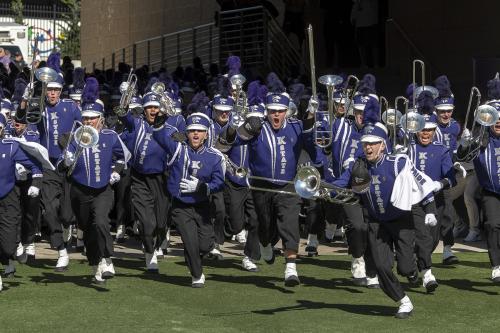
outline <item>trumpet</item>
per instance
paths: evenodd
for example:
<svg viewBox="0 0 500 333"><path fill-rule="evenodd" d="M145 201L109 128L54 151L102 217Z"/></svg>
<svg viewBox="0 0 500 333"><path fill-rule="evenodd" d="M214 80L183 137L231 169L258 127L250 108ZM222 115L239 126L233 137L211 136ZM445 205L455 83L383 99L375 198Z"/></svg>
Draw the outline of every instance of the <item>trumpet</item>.
<svg viewBox="0 0 500 333"><path fill-rule="evenodd" d="M168 116L174 116L178 114L178 113L175 107L175 103L173 99L166 93L165 92L166 88L164 83L160 82L156 82L152 85L151 90L152 92L160 96L160 113L161 113Z"/></svg>
<svg viewBox="0 0 500 333"><path fill-rule="evenodd" d="M82 125L76 129L70 136L70 141L69 139L67 148L71 141L71 136L73 137L77 145L77 150L75 151L73 164L69 168L67 174L68 178L72 174L76 166L79 157L84 149L93 148L98 144L99 139L99 135L98 130L91 126L80 124ZM64 150L67 151L67 149Z"/></svg>
<svg viewBox="0 0 500 333"><path fill-rule="evenodd" d="M121 98L118 106L116 106L113 110L116 115L120 117L125 116L128 112L128 106L130 103L132 98L137 92L137 76L133 73L133 69L131 69L126 82L122 82L120 86Z"/></svg>
<svg viewBox="0 0 500 333"><path fill-rule="evenodd" d="M471 89L466 116L464 124L464 128L468 130L470 134L468 137L463 137L460 144L461 148L457 152L457 161L464 162L470 161L477 157L481 146L481 141L485 133L485 128L495 124L499 119L498 113L494 107L488 104L480 105L481 99L481 95L479 89L473 86ZM467 127L471 109L472 101L476 96L476 105L474 109L474 118L470 131ZM479 130L476 125L476 124L480 125Z"/></svg>
<svg viewBox="0 0 500 333"><path fill-rule="evenodd" d="M243 85L246 81L246 79L242 74L238 74L231 76L230 81L231 85L235 87L235 100L233 109L236 115L238 115L241 119L245 119L246 115L248 112L247 99L247 95L243 89Z"/></svg>
<svg viewBox="0 0 500 333"><path fill-rule="evenodd" d="M350 205L354 205L360 201L356 193L352 190L339 187L329 184L321 180L321 176L318 170L312 166L303 166L297 170L297 171L294 181L288 181L263 177L246 175L246 181L250 190L261 191L285 194L296 195L306 199L322 199L334 203ZM253 186L250 184L250 180L255 180L294 185L294 191L281 190L277 189Z"/></svg>
<svg viewBox="0 0 500 333"><path fill-rule="evenodd" d="M33 71L33 67L30 76L30 85L28 99L28 105L26 111L26 120L28 124L36 124L40 122L45 105L45 101L47 89L47 84L56 80L58 75L56 71L48 67L43 67ZM42 84L41 94L39 98L33 96L35 89L35 84L34 80L35 76Z"/></svg>

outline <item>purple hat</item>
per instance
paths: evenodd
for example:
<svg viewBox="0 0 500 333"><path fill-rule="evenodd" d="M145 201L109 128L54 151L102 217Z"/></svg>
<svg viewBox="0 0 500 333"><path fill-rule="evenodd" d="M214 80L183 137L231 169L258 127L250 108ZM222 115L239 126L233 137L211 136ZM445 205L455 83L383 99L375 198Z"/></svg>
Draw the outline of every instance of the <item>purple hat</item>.
<svg viewBox="0 0 500 333"><path fill-rule="evenodd" d="M363 127L363 134L361 138L361 142L372 143L380 142L384 142L385 143L388 138L388 133L387 129L382 123L378 122L374 123L376 124L368 124Z"/></svg>
<svg viewBox="0 0 500 333"><path fill-rule="evenodd" d="M151 106L161 107L160 106L160 96L154 93L150 92L149 92L143 96L143 102L142 106L145 108Z"/></svg>
<svg viewBox="0 0 500 333"><path fill-rule="evenodd" d="M234 103L234 100L230 97L226 98L221 96L222 95L216 95L213 100L212 105L212 106L214 110L223 111L231 111L233 107Z"/></svg>
<svg viewBox="0 0 500 333"><path fill-rule="evenodd" d="M270 110L284 110L288 109L290 102L290 98L288 94L284 92L282 93L269 93L266 97L266 108Z"/></svg>
<svg viewBox="0 0 500 333"><path fill-rule="evenodd" d="M439 93L438 97L436 99L435 103L435 107L438 111L441 110L454 110L454 98L450 87L450 83L446 75L442 75L435 80L434 85Z"/></svg>
<svg viewBox="0 0 500 333"><path fill-rule="evenodd" d="M210 128L210 120L207 115L204 114L199 112L197 112L188 116L186 120L186 131L192 130L196 129L206 131Z"/></svg>
<svg viewBox="0 0 500 333"><path fill-rule="evenodd" d="M436 98L435 102L435 106L436 110L440 111L441 110L453 110L454 108L454 98L451 96L447 97L440 97Z"/></svg>
<svg viewBox="0 0 500 333"><path fill-rule="evenodd" d="M81 115L83 117L92 117L103 116L104 114L104 108L102 103L98 99L96 102L90 103L86 103L83 107Z"/></svg>
<svg viewBox="0 0 500 333"><path fill-rule="evenodd" d="M62 89L62 88L64 84L63 74L62 73L58 73L58 74L55 81L49 82L47 84L47 88L55 88Z"/></svg>
<svg viewBox="0 0 500 333"><path fill-rule="evenodd" d="M247 113L247 117L251 117L253 116L260 117L264 118L267 114L265 107L265 105L261 103L262 104L256 104L249 106L249 112Z"/></svg>
<svg viewBox="0 0 500 333"><path fill-rule="evenodd" d="M369 100L373 100L378 101L378 97L376 95L372 95L372 94L367 95L359 94L359 93L355 95L353 99L353 105L355 110L363 111L365 109L365 105L367 104Z"/></svg>
<svg viewBox="0 0 500 333"><path fill-rule="evenodd" d="M129 104L129 109L137 108L142 106L143 102L142 98L139 96L133 96Z"/></svg>

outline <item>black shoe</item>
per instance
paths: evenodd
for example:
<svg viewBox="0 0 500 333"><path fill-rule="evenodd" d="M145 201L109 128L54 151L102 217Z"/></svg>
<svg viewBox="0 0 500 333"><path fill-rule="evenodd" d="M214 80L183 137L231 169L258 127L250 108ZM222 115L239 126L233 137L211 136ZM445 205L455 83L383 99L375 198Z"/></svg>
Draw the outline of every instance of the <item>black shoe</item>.
<svg viewBox="0 0 500 333"><path fill-rule="evenodd" d="M97 285L102 286L106 285L106 280L97 280L94 276L92 279L92 283L96 284Z"/></svg>
<svg viewBox="0 0 500 333"><path fill-rule="evenodd" d="M370 284L368 285L367 283L366 287L369 289L380 289L380 284L376 283L378 284Z"/></svg>
<svg viewBox="0 0 500 333"><path fill-rule="evenodd" d="M413 274L415 275L409 276L408 275L407 279L410 285L414 286L417 285L419 280L418 273Z"/></svg>
<svg viewBox="0 0 500 333"><path fill-rule="evenodd" d="M444 261L441 262L445 265L452 265L457 264L459 263L459 259L455 256L454 255L442 260Z"/></svg>
<svg viewBox="0 0 500 333"><path fill-rule="evenodd" d="M430 281L430 283L429 281L425 287L427 292L427 293L431 293L435 291L437 289L438 285L437 281Z"/></svg>
<svg viewBox="0 0 500 333"><path fill-rule="evenodd" d="M395 318L400 319L407 319L411 316L412 312L412 311L408 312L399 312L395 314Z"/></svg>
<svg viewBox="0 0 500 333"><path fill-rule="evenodd" d="M29 266L31 266L35 264L35 255L27 255L27 259L26 264Z"/></svg>
<svg viewBox="0 0 500 333"><path fill-rule="evenodd" d="M354 278L353 276L352 280L354 285L359 286L367 286L367 282L366 278Z"/></svg>
<svg viewBox="0 0 500 333"><path fill-rule="evenodd" d="M16 273L15 269L14 271L8 273L4 273L2 274L2 278L8 278L6 279L13 278L15 277L15 271Z"/></svg>
<svg viewBox="0 0 500 333"><path fill-rule="evenodd" d="M307 256L310 257L318 256L318 254L317 247L311 246L306 246L305 251L306 253L307 251Z"/></svg>
<svg viewBox="0 0 500 333"><path fill-rule="evenodd" d="M285 279L285 286L290 287L294 287L298 285L300 285L300 281L297 275L292 275Z"/></svg>
<svg viewBox="0 0 500 333"><path fill-rule="evenodd" d="M492 281L495 283L500 283L500 277L495 277L497 278L493 278Z"/></svg>
<svg viewBox="0 0 500 333"><path fill-rule="evenodd" d="M275 261L276 256L275 255L274 251L273 250L272 258L269 260L264 259L265 262L270 265L274 263Z"/></svg>
<svg viewBox="0 0 500 333"><path fill-rule="evenodd" d="M68 270L68 266L63 266L65 267L57 267L53 270L56 272L66 272Z"/></svg>

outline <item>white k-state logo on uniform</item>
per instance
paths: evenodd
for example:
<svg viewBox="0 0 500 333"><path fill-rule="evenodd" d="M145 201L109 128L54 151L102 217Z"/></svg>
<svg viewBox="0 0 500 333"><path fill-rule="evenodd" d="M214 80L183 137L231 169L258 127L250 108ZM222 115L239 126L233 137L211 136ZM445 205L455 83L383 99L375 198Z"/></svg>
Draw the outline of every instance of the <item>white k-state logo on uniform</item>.
<svg viewBox="0 0 500 333"><path fill-rule="evenodd" d="M201 161L191 161L192 175L196 177L199 169L201 169L202 165Z"/></svg>

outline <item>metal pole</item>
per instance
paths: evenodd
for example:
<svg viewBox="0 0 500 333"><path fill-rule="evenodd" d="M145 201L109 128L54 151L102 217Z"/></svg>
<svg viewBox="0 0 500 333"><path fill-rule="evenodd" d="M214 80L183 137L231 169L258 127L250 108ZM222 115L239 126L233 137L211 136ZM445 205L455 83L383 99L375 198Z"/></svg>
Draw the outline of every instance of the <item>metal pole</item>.
<svg viewBox="0 0 500 333"><path fill-rule="evenodd" d="M125 63L126 61L126 51L124 47L122 50L122 62Z"/></svg>
<svg viewBox="0 0 500 333"><path fill-rule="evenodd" d="M113 52L112 55L111 62L111 66L114 71L115 67L115 52Z"/></svg>
<svg viewBox="0 0 500 333"><path fill-rule="evenodd" d="M192 41L192 57L194 58L196 55L196 28L193 28Z"/></svg>
<svg viewBox="0 0 500 333"><path fill-rule="evenodd" d="M209 64L212 64L213 57L212 54L213 50L212 39L212 34L213 34L212 30L212 26L210 26L209 29Z"/></svg>
<svg viewBox="0 0 500 333"><path fill-rule="evenodd" d="M132 62L132 66L135 70L136 66L136 59L137 61L136 56L137 56L136 51L137 51L136 49L136 45L134 42L133 47Z"/></svg>
<svg viewBox="0 0 500 333"><path fill-rule="evenodd" d="M180 34L177 34L177 66L181 66L181 62L180 47Z"/></svg>
<svg viewBox="0 0 500 333"><path fill-rule="evenodd" d="M164 67L165 63L165 38L166 37L162 36L161 41L161 59L160 64L161 62L161 67Z"/></svg>
<svg viewBox="0 0 500 333"><path fill-rule="evenodd" d="M147 42L147 64L150 71L151 69L151 62L150 49L151 43L149 39Z"/></svg>
<svg viewBox="0 0 500 333"><path fill-rule="evenodd" d="M95 72L96 67L96 63L94 61L92 65L93 72Z"/></svg>
<svg viewBox="0 0 500 333"><path fill-rule="evenodd" d="M103 56L102 61L102 69L104 72L106 68L105 67L105 59Z"/></svg>

